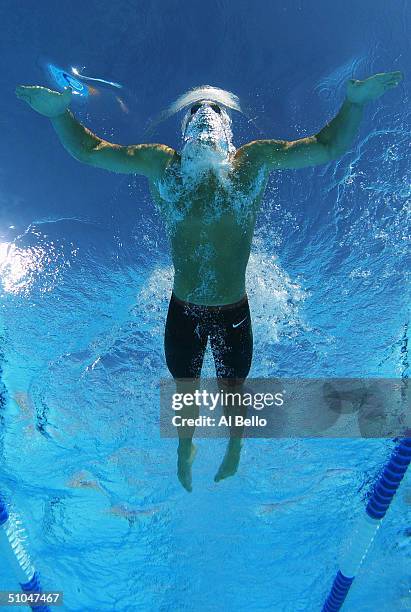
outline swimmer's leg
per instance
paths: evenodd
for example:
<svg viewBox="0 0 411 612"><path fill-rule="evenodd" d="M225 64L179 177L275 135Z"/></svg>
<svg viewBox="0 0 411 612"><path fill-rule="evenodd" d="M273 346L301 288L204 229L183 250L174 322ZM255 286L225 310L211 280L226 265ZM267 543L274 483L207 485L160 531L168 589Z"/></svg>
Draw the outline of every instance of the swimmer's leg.
<svg viewBox="0 0 411 612"><path fill-rule="evenodd" d="M177 453L177 473L179 481L188 492L192 492L192 465L197 451L195 446L192 441L194 435L195 427L185 425L178 428L179 443ZM199 388L200 378L195 379L175 379L176 387L176 393L187 393L194 394L195 390ZM192 406L185 406L179 411L179 415L184 419L196 419L199 415L199 406L194 405Z"/></svg>
<svg viewBox="0 0 411 612"><path fill-rule="evenodd" d="M216 372L219 383L219 388L223 389L230 399L229 403L224 406L224 412L226 417L230 416L234 417L230 429L230 437L224 458L215 476L216 482L233 475L237 472L240 459L244 425L235 426L235 416L246 417L247 409L241 400L241 396L244 391L244 382L250 370L253 350L253 341L251 320L248 302L246 298L238 307L231 309L222 309L215 318L214 326L210 335L210 341L215 363Z"/></svg>
<svg viewBox="0 0 411 612"><path fill-rule="evenodd" d="M169 306L166 325L164 346L167 364L169 370L175 380L177 393L193 393L199 384L199 379L207 343L207 331L202 324L202 316L201 307L195 308L181 302L172 295ZM196 451L192 440L194 433L195 427L184 426L178 428L179 442L177 454L177 473L182 486L191 493L192 487L192 475L191 470ZM196 418L199 414L199 406L184 406L179 413L182 418Z"/></svg>
<svg viewBox="0 0 411 612"><path fill-rule="evenodd" d="M227 418L231 415L233 424L230 427L230 435L225 454L220 466L213 481L217 482L231 476L235 475L238 469L243 443L242 437L244 429L243 425L235 426L235 416L241 416L245 419L247 412L247 407L243 406L241 401L237 398L241 397L244 388L241 379L220 379L218 388L223 390L231 398L231 403L224 405L224 413Z"/></svg>

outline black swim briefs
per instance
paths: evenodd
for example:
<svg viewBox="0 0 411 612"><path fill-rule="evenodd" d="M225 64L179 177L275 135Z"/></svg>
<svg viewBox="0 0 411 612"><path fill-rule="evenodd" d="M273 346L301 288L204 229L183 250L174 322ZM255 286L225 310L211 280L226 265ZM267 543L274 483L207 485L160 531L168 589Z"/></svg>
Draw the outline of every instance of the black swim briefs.
<svg viewBox="0 0 411 612"><path fill-rule="evenodd" d="M165 333L165 352L168 369L174 378L198 378L200 374L208 339L209 339L214 360L217 378L222 379L235 379L240 382L246 378L250 369L252 357L253 345L252 328L248 300L246 295L238 302L232 304L220 306L211 306L199 305L179 300L173 292L169 305Z"/></svg>

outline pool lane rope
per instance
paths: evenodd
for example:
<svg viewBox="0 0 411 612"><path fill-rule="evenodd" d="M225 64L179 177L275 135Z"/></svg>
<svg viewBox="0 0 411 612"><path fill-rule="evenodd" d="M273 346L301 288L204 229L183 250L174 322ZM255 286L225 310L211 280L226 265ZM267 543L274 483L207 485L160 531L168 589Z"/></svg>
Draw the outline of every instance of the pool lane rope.
<svg viewBox="0 0 411 612"><path fill-rule="evenodd" d="M365 514L358 523L344 554L330 592L323 607L321 612L336 612L340 610L345 600L354 579L365 558L370 546L411 461L411 438L404 438L398 443L381 475L375 484L367 505ZM411 432L407 432L408 436Z"/></svg>
<svg viewBox="0 0 411 612"><path fill-rule="evenodd" d="M24 530L16 517L9 514L4 500L0 497L0 549L3 563L7 563L8 566L12 568L14 574L21 587L22 591L26 593L31 592L42 592L39 575L32 563L28 553L25 549L23 544L24 536ZM30 606L29 602L27 604L33 610L39 612L50 612L49 606L43 605Z"/></svg>

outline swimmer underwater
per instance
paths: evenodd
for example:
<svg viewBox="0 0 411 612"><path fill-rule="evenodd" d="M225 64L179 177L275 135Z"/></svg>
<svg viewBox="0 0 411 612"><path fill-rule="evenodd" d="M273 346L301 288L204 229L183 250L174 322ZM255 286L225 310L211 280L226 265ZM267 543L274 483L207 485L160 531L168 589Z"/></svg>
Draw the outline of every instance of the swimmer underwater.
<svg viewBox="0 0 411 612"><path fill-rule="evenodd" d="M292 141L268 139L256 140L234 148L230 110L242 111L235 96L217 88L206 86L193 89L175 102L169 114L186 109L182 125L182 148L180 152L162 144L141 144L124 146L111 143L99 137L78 122L69 108L73 92L68 88L62 93L38 86L17 86L16 95L38 113L49 118L62 144L75 159L88 165L119 173L141 174L148 179L151 194L163 217L169 235L174 272L174 283L169 306L165 331L165 354L168 368L178 385L186 379L199 379L208 338L211 346L218 382L227 387L241 387L250 370L253 347L252 328L245 284L245 276L256 219L270 172L282 169L296 169L328 163L344 154L353 143L362 118L364 106L398 85L402 78L401 72L378 73L364 80L348 80L345 99L336 117L315 135ZM194 457L193 428L179 432L178 463L178 478L187 491L191 491L191 467ZM230 431L230 438L224 459L215 477L217 481L235 474L240 460L241 432ZM198 407L188 408L187 417L198 417Z"/></svg>

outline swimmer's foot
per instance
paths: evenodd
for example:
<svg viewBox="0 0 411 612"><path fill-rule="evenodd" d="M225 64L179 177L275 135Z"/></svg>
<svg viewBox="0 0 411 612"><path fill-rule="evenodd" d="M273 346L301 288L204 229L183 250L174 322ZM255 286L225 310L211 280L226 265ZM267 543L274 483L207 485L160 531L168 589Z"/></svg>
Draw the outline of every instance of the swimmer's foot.
<svg viewBox="0 0 411 612"><path fill-rule="evenodd" d="M239 465L242 445L242 438L230 438L226 452L222 462L215 476L214 481L217 482L224 479L236 474Z"/></svg>
<svg viewBox="0 0 411 612"><path fill-rule="evenodd" d="M197 450L194 444L189 440L180 440L177 454L178 454L177 470L178 478L183 487L190 493L192 490L192 466Z"/></svg>

